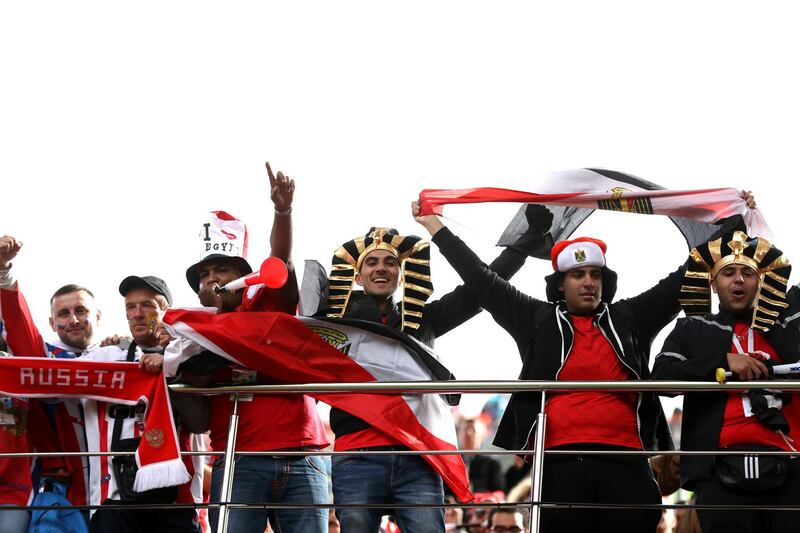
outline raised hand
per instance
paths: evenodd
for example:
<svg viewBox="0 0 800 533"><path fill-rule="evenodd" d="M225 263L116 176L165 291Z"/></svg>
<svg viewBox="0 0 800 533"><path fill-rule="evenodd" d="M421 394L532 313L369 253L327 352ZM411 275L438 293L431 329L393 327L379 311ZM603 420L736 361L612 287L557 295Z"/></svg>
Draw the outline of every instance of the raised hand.
<svg viewBox="0 0 800 533"><path fill-rule="evenodd" d="M740 196L746 203L749 209L754 209L757 207L756 202L754 196L751 191L740 190Z"/></svg>
<svg viewBox="0 0 800 533"><path fill-rule="evenodd" d="M426 215L420 216L420 210L421 210L419 201L416 200L411 202L411 212L414 219L417 222L427 229L432 237L437 232L444 227L444 225L437 215Z"/></svg>
<svg viewBox="0 0 800 533"><path fill-rule="evenodd" d="M294 180L284 175L280 170L275 177L268 161L265 164L268 174L270 182L270 197L273 202L275 210L278 214L289 214L292 204L295 187Z"/></svg>
<svg viewBox="0 0 800 533"><path fill-rule="evenodd" d="M17 240L13 236L4 235L0 240L0 270L7 270L10 266L11 261L16 257L22 246L22 242Z"/></svg>

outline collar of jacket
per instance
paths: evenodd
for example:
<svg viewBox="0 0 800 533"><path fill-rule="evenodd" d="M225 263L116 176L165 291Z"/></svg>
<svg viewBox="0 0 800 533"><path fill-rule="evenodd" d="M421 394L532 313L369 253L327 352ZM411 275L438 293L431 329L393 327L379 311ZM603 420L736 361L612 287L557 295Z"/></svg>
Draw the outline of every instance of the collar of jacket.
<svg viewBox="0 0 800 533"><path fill-rule="evenodd" d="M620 361L632 374L637 379L641 379L639 372L628 362L623 343L611 318L610 305L602 301L594 313L593 322L600 330L603 335L609 343ZM556 304L556 312L559 323L559 329L562 333L562 368L571 351L574 338L574 329L572 323L571 316L566 307L566 302L562 300ZM568 324L568 328L564 328L561 324L562 320Z"/></svg>

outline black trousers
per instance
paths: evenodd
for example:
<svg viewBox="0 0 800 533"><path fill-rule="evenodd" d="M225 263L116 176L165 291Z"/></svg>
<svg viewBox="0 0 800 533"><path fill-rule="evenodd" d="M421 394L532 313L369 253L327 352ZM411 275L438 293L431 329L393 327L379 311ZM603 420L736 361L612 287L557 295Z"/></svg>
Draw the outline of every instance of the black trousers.
<svg viewBox="0 0 800 533"><path fill-rule="evenodd" d="M95 533L200 533L195 511L191 509L104 509L100 508L94 514L90 523L90 532ZM108 500L103 503L119 503L119 501Z"/></svg>
<svg viewBox="0 0 800 533"><path fill-rule="evenodd" d="M647 458L643 456L547 455L544 460L543 503L644 504L657 505L661 503L661 496ZM655 532L661 516L660 509L551 509L543 508L541 516L541 533L564 533L569 532L592 533L644 533ZM623 450L627 448L587 444L562 447L558 449L588 449Z"/></svg>
<svg viewBox="0 0 800 533"><path fill-rule="evenodd" d="M711 479L699 481L695 484L696 503L700 505L756 505L763 506L800 505L800 460L790 460L788 476L782 485L775 489L763 491L745 491L730 489L718 481L716 467ZM800 511L786 511L766 510L697 510L703 533L738 533L792 533L800 530Z"/></svg>

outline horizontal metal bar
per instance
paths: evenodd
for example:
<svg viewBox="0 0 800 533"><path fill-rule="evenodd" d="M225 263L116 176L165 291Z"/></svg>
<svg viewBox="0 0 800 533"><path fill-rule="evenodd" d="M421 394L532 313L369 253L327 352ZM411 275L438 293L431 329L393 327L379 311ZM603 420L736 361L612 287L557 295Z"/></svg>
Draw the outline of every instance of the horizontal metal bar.
<svg viewBox="0 0 800 533"><path fill-rule="evenodd" d="M0 458L29 457L79 457L112 456L131 456L135 455L136 451L101 452L96 452L4 452L0 453ZM192 456L223 456L225 451L180 451L181 455Z"/></svg>
<svg viewBox="0 0 800 533"><path fill-rule="evenodd" d="M761 388L791 391L800 390L800 380L782 380L716 383L712 381L695 382L691 381L657 381L637 380L615 381L552 381L517 380L513 381L411 381L352 383L313 383L303 384L219 386L204 388L178 384L168 385L173 392L206 395L214 395L238 393L244 394L329 393L367 392L388 394L411 393L501 393L547 391L584 391L588 390L617 392L622 391L647 391L680 394L684 392L710 391L717 392L737 391Z"/></svg>
<svg viewBox="0 0 800 533"><path fill-rule="evenodd" d="M404 455L408 456L423 455L501 456L508 455L533 455L532 450L504 450L483 449L479 450L363 450L341 451L326 450L316 451L239 451L234 454L238 456L265 456L294 457L317 456L387 456ZM693 450L627 450L569 449L552 449L544 451L546 455L649 456L669 455L688 456L759 455L793 456L800 457L800 453L792 451L752 450L709 450L705 451ZM134 456L134 452L2 452L0 458L84 456ZM224 456L224 451L183 451L180 455L193 456Z"/></svg>
<svg viewBox="0 0 800 533"><path fill-rule="evenodd" d="M393 503L379 504L302 504L274 503L252 504L230 502L226 504L230 509L410 509L421 508L425 509L436 508L444 509L453 508L482 508L487 509L514 508L529 506L533 503L549 509L678 509L757 510L800 511L800 505L711 505L689 504L630 504L559 502L533 502L528 500L519 502L447 503L439 505L423 504L397 504ZM115 509L166 509L170 510L185 509L209 509L218 508L222 503L194 504L119 504L72 506L67 508L80 510ZM28 510L52 509L52 506L0 506L0 512L23 509Z"/></svg>
<svg viewBox="0 0 800 533"><path fill-rule="evenodd" d="M569 450L560 449L556 450L545 450L545 455L603 455L626 456L638 456L642 455L649 456L669 455L688 456L710 456L733 455L767 455L790 456L800 457L800 453L793 451L768 450L758 451L736 450L667 450L661 451L639 450Z"/></svg>

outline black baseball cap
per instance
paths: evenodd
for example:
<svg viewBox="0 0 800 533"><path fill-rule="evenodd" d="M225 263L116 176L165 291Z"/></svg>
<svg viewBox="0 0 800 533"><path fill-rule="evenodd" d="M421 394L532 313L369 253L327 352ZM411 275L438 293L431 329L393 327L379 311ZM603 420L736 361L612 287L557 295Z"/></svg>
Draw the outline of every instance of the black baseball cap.
<svg viewBox="0 0 800 533"><path fill-rule="evenodd" d="M172 295L165 281L155 276L138 276L132 275L127 277L120 283L119 290L120 294L124 296L133 289L138 288L144 288L152 290L165 297L169 306L172 306Z"/></svg>

